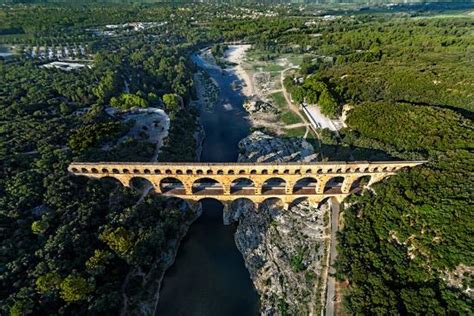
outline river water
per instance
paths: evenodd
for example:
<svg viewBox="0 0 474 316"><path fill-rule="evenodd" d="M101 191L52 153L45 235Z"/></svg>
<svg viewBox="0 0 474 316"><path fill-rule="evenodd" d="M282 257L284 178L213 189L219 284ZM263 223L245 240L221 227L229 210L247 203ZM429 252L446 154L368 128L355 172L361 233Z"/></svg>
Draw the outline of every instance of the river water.
<svg viewBox="0 0 474 316"><path fill-rule="evenodd" d="M187 235L181 244L174 265L166 272L160 294L157 315L173 316L186 315L206 316L245 315L258 315L258 296L251 281L242 256L236 247L234 239L235 225L224 226L222 218L222 204L215 200L203 200L203 213L190 228ZM244 98L239 91L232 90L231 83L239 79L232 73L227 72L223 73L219 68L208 65L203 59L196 55L192 57L196 64L202 68L218 83L220 90L220 102L211 110L202 109L200 118L206 134L203 146L201 161L206 162L236 162L238 155L238 142L249 134L249 125L242 105Z"/></svg>

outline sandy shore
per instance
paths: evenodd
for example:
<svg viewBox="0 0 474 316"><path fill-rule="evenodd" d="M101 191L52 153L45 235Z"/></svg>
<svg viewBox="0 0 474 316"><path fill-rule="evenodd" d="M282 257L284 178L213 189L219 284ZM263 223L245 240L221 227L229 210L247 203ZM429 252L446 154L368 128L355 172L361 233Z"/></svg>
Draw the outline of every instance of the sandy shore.
<svg viewBox="0 0 474 316"><path fill-rule="evenodd" d="M255 95L255 88L251 77L243 67L242 62L245 56L246 51L252 46L250 45L230 45L228 49L227 49L225 53L225 57L226 61L236 64L237 65L229 68L234 71L238 78L246 84L242 88L242 92L245 96L249 97Z"/></svg>

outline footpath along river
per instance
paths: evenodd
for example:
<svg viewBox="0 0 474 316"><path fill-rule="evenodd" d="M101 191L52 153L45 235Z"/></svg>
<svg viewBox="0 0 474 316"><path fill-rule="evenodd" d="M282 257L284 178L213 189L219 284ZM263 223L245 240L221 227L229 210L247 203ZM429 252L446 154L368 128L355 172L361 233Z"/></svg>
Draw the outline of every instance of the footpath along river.
<svg viewBox="0 0 474 316"><path fill-rule="evenodd" d="M235 225L224 226L222 218L222 205L219 201L209 199L202 202L203 212L199 219L193 223L181 244L174 265L166 272L161 289L159 302L156 315L164 316L197 315L195 316L258 315L258 296L245 267L243 257L236 247L234 239ZM209 65L200 55L194 55L193 59L196 64L210 75L217 83L220 89L219 102L211 109L202 109L200 118L206 134L201 157L202 162L236 162L238 155L238 142L249 134L249 126L243 106L244 97L240 91L232 89L232 83L239 78L231 71L223 71L214 65Z"/></svg>

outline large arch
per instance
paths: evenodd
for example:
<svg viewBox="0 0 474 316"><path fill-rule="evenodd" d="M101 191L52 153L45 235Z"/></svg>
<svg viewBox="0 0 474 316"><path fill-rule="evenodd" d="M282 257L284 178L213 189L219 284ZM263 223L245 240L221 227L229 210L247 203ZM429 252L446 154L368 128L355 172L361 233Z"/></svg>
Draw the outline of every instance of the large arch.
<svg viewBox="0 0 474 316"><path fill-rule="evenodd" d="M315 194L318 181L315 178L311 177L304 177L306 178L299 179L294 185L292 191L295 194Z"/></svg>
<svg viewBox="0 0 474 316"><path fill-rule="evenodd" d="M319 209L330 202L333 203L339 203L335 197L330 197L332 196L328 197L327 197L321 200L318 204L318 209Z"/></svg>
<svg viewBox="0 0 474 316"><path fill-rule="evenodd" d="M302 203L309 203L310 205L310 201L308 197L300 197L295 199L290 203L289 204L289 209L290 209L295 206L297 206Z"/></svg>
<svg viewBox="0 0 474 316"><path fill-rule="evenodd" d="M206 222L211 222L221 224L226 224L224 218L227 214L226 213L226 204L217 198L209 197L204 197L197 201L202 209L201 218L206 218Z"/></svg>
<svg viewBox="0 0 474 316"><path fill-rule="evenodd" d="M352 183L350 189L350 193L352 193L360 191L370 182L371 178L371 176L369 175L365 175L358 178L354 181Z"/></svg>
<svg viewBox="0 0 474 316"><path fill-rule="evenodd" d="M216 180L211 178L202 178L195 180L192 185L192 192L193 194L204 195L220 195L224 194L224 188L222 184Z"/></svg>
<svg viewBox="0 0 474 316"><path fill-rule="evenodd" d="M287 185L286 181L282 178L277 177L273 177L268 179L262 184L262 191L261 189L262 194L269 195L274 195L285 194L286 190L286 185Z"/></svg>
<svg viewBox="0 0 474 316"><path fill-rule="evenodd" d="M160 191L163 193L180 195L184 195L185 194L185 190L184 185L179 179L172 177L165 177L167 178L163 178L160 182Z"/></svg>
<svg viewBox="0 0 474 316"><path fill-rule="evenodd" d="M342 192L341 190L343 182L344 182L344 177L340 176L335 176L337 177L330 178L326 183L324 189L324 194L341 194Z"/></svg>
<svg viewBox="0 0 474 316"><path fill-rule="evenodd" d="M264 206L268 207L270 206L277 205L283 207L284 207L284 203L282 199L278 197L269 197L262 201L259 206L259 210Z"/></svg>
<svg viewBox="0 0 474 316"><path fill-rule="evenodd" d="M101 177L100 180L102 182L106 185L111 187L124 186L125 186L129 183L124 183L120 180L117 178L113 176L103 176L105 177Z"/></svg>
<svg viewBox="0 0 474 316"><path fill-rule="evenodd" d="M233 180L230 185L230 193L232 194L245 195L251 195L255 194L255 188L256 190L255 184L251 179L247 178L239 178L234 180Z"/></svg>
<svg viewBox="0 0 474 316"><path fill-rule="evenodd" d="M148 179L138 176L134 176L136 177L132 177L129 181L129 186L134 189L138 191L143 191L148 190L154 188L154 186Z"/></svg>

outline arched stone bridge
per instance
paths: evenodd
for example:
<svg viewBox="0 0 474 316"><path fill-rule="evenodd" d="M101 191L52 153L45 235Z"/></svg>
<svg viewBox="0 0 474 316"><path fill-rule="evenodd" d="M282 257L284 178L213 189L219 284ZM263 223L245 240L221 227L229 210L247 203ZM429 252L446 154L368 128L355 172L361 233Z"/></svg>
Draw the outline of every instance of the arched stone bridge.
<svg viewBox="0 0 474 316"><path fill-rule="evenodd" d="M334 198L341 201L350 194L394 174L404 168L413 167L421 164L425 161L394 161L374 162L360 161L358 162L325 162L303 163L127 163L108 162L84 163L79 162L71 163L68 170L75 175L96 178L110 177L119 181L125 186L138 186L148 182L157 193L167 196L175 196L195 203L205 198L215 198L224 202L230 202L244 197L258 204L270 198L278 198L287 206L294 201L305 197L312 202L319 202L327 198Z"/></svg>

